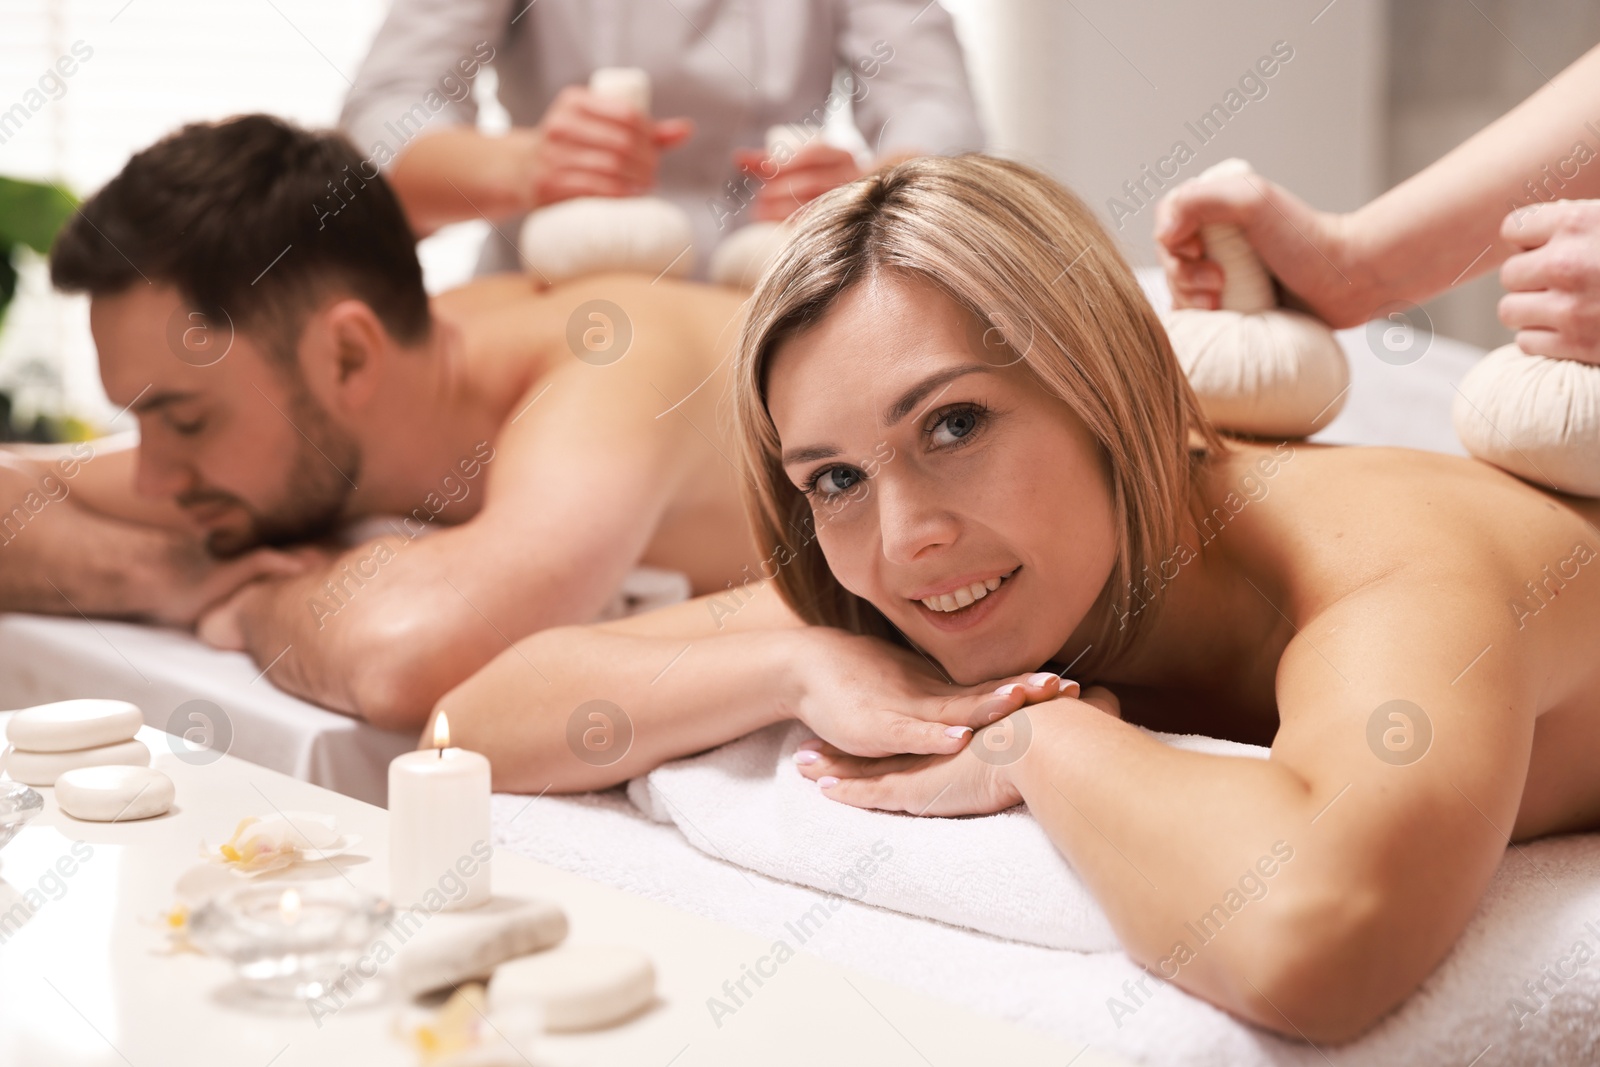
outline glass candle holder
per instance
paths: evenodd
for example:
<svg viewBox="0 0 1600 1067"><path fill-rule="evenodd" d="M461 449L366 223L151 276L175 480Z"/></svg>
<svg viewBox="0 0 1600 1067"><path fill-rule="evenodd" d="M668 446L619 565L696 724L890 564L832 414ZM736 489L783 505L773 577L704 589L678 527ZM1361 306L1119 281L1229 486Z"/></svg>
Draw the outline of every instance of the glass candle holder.
<svg viewBox="0 0 1600 1067"><path fill-rule="evenodd" d="M0 782L0 849L9 843L21 830L24 825L43 810L43 796L35 790L19 782L6 780Z"/></svg>
<svg viewBox="0 0 1600 1067"><path fill-rule="evenodd" d="M271 1000L316 999L330 994L338 982L372 945L393 914L388 902L339 882L302 882L287 886L280 882L245 886L228 891L202 905L190 918L190 939L205 952L232 961L247 992Z"/></svg>

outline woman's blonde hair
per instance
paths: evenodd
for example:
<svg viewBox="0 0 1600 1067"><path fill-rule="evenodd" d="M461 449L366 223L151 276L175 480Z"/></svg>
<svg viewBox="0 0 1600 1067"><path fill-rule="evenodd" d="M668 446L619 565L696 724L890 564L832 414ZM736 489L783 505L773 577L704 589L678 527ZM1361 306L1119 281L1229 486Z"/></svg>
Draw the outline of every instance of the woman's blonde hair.
<svg viewBox="0 0 1600 1067"><path fill-rule="evenodd" d="M995 331L1048 391L1067 405L1097 442L1108 475L1116 525L1117 561L1100 600L1106 613L1075 675L1086 678L1128 645L1151 613L1130 610L1134 583L1174 550L1192 486L1195 457L1222 447L1176 361L1165 331L1130 270L1088 208L1059 183L1024 165L981 155L915 158L831 192L806 207L793 238L762 278L748 304L736 348L734 375L736 439L745 473L745 508L767 560L762 568L792 609L809 622L905 641L876 609L838 584L820 550L809 503L783 471L779 437L767 408L765 388L769 360L781 344L819 321L852 286L880 271L929 282L975 316L986 337Z"/></svg>

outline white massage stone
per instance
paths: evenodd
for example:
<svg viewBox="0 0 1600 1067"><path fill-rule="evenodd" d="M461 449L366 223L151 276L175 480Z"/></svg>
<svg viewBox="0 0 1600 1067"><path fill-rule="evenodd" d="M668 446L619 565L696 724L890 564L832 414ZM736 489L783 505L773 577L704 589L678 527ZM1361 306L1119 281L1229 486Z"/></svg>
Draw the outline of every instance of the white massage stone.
<svg viewBox="0 0 1600 1067"><path fill-rule="evenodd" d="M1207 416L1221 429L1264 437L1302 437L1330 423L1340 410L1349 384L1348 360L1332 332L1323 322L1302 313L1277 307L1271 278L1237 226L1207 225L1200 231L1208 256L1225 271L1220 310L1177 309L1163 317L1175 353ZM1252 173L1245 161L1232 158L1205 170L1198 180Z"/></svg>
<svg viewBox="0 0 1600 1067"><path fill-rule="evenodd" d="M400 990L411 996L467 981L485 978L503 961L547 949L565 939L569 926L564 912L552 902L494 897L482 905L466 911L423 915L413 934L408 928L408 911L400 910L390 927L408 937L395 956L394 981Z"/></svg>
<svg viewBox="0 0 1600 1067"><path fill-rule="evenodd" d="M139 707L126 701L103 699L73 699L39 705L22 710L13 715L7 726L7 738L18 749L34 752L56 752L110 745L131 739L136 735L143 721Z"/></svg>
<svg viewBox="0 0 1600 1067"><path fill-rule="evenodd" d="M52 786L61 774L78 768L117 765L147 767L150 760L150 750L140 741L134 739L108 745L63 752L33 752L12 748L6 759L5 770L13 780L32 786Z"/></svg>
<svg viewBox="0 0 1600 1067"><path fill-rule="evenodd" d="M98 766L78 768L64 772L55 780L55 797L62 811L75 819L97 822L117 822L139 820L164 814L171 808L175 795L174 783L167 775L151 768L135 766Z"/></svg>
<svg viewBox="0 0 1600 1067"><path fill-rule="evenodd" d="M753 289L766 267L792 236L794 228L789 222L754 221L736 229L716 247L709 265L709 278L713 283L744 289ZM788 125L770 127L766 134L766 150L769 157L780 156L782 160L791 159L812 137L803 127Z"/></svg>
<svg viewBox="0 0 1600 1067"><path fill-rule="evenodd" d="M682 207L656 197L579 197L556 203L530 213L522 227L518 244L525 266L550 283L610 270L685 276L694 266L692 226ZM600 68L591 75L590 89L600 95L623 102L648 115L651 89L646 71L629 68Z"/></svg>
<svg viewBox="0 0 1600 1067"><path fill-rule="evenodd" d="M655 974L650 958L639 951L619 946L586 945L566 946L507 962L496 970L487 989L490 1012L508 1011L531 1003L542 1008L547 1030L555 1031L587 1030L610 1025L636 1014L655 998Z"/></svg>
<svg viewBox="0 0 1600 1067"><path fill-rule="evenodd" d="M1580 496L1600 497L1600 366L1527 354L1513 343L1490 352L1463 377L1453 402L1452 415L1457 435L1469 454L1537 484Z"/></svg>

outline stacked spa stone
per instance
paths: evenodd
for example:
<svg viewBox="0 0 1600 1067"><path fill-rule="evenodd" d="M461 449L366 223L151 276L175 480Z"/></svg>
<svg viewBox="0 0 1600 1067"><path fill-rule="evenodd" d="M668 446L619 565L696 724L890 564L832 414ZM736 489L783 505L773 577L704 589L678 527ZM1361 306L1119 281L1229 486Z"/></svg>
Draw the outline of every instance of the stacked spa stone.
<svg viewBox="0 0 1600 1067"><path fill-rule="evenodd" d="M6 727L10 745L3 768L11 779L32 786L54 786L59 807L68 815L89 821L123 821L160 815L170 808L175 790L168 776L150 768L150 751L136 736L143 720L139 708L129 702L99 699L77 699L36 706L15 713Z"/></svg>

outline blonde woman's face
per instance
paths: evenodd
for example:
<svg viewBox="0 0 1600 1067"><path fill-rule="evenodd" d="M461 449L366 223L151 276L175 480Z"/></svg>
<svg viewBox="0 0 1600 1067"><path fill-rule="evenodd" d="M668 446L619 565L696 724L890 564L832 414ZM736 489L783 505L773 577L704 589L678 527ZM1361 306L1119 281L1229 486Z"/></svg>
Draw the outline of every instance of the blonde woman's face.
<svg viewBox="0 0 1600 1067"><path fill-rule="evenodd" d="M881 275L856 286L815 326L780 346L768 369L768 405L781 440L785 473L810 501L820 546L838 582L879 609L909 639L938 660L956 682L968 685L1031 669L1058 655L1095 602L1115 563L1115 536L1108 482L1091 435L1064 403L1044 391L1018 357L962 308L929 284ZM1009 339L1025 351L1027 328L1024 324Z"/></svg>

